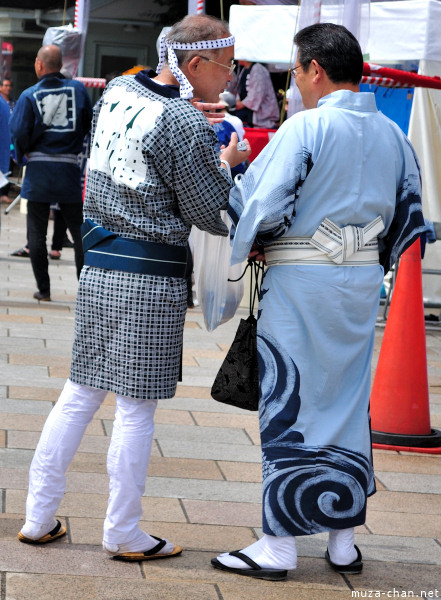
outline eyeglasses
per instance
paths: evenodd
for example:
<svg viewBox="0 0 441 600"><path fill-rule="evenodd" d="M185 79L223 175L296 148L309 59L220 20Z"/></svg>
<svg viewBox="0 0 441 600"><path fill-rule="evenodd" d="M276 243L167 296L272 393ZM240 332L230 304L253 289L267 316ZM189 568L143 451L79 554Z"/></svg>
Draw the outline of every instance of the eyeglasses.
<svg viewBox="0 0 441 600"><path fill-rule="evenodd" d="M288 70L292 77L296 78L296 73L297 69L302 68L302 65L298 65L298 66L291 68Z"/></svg>
<svg viewBox="0 0 441 600"><path fill-rule="evenodd" d="M200 56L200 58L218 65L228 69L229 73L229 75L232 75L236 67L235 63L232 61L231 65L226 65L213 60L203 56Z"/></svg>

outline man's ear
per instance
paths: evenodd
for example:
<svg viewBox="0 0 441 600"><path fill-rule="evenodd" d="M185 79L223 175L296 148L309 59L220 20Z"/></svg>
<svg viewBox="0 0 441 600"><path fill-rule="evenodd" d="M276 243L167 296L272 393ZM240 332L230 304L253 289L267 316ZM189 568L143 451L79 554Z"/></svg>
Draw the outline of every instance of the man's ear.
<svg viewBox="0 0 441 600"><path fill-rule="evenodd" d="M187 64L186 69L191 76L196 76L199 74L201 66L203 61L202 61L201 57L197 56L194 56Z"/></svg>
<svg viewBox="0 0 441 600"><path fill-rule="evenodd" d="M311 63L310 64L310 70L312 67L313 71L314 77L317 80L321 79L325 71L315 59L312 59Z"/></svg>

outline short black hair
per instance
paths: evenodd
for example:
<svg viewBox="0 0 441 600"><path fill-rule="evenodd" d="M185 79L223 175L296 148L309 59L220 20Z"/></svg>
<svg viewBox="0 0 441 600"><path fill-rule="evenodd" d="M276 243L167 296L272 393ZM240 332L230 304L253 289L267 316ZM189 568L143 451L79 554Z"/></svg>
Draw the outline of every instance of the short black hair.
<svg viewBox="0 0 441 600"><path fill-rule="evenodd" d="M361 80L363 68L363 55L358 41L350 31L343 26L330 23L319 23L304 28L295 35L294 41L298 48L298 60L303 69L307 71L312 60L315 59L325 71L330 80L334 83L347 83L358 84Z"/></svg>

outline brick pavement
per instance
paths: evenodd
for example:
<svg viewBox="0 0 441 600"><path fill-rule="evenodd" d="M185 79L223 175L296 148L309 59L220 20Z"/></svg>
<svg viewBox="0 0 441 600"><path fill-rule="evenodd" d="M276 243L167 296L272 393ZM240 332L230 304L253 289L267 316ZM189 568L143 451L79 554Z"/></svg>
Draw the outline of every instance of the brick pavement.
<svg viewBox="0 0 441 600"><path fill-rule="evenodd" d="M369 500L366 525L356 529L356 540L363 552L365 567L362 575L342 576L333 572L323 559L327 535L298 538L299 566L282 584L250 580L211 569L210 558L222 551L244 547L260 536L260 452L257 416L218 404L210 398L209 387L232 338L240 315L211 334L205 330L200 310L188 311L185 330L184 378L174 399L159 402L153 453L144 502L144 527L150 532L171 539L186 549L180 558L148 563L123 564L111 560L101 551L101 535L107 495L106 454L112 426L114 399L110 393L89 427L67 475L67 490L58 514L68 527L68 537L43 548L20 544L15 537L23 521L28 468L45 419L57 398L68 372L73 331L76 282L72 250L64 249L61 261L50 261L53 303L39 303L31 299L36 287L28 259L10 257L10 253L25 243L25 216L16 208L3 218L0 242L0 600L165 600L180 598L187 600L295 600L309 599L343 600L358 597L407 597L427 592L428 597L441 597L441 459L437 456L374 450L378 493ZM427 332L427 347L432 427L441 427L441 332ZM381 344L382 329L378 328L374 364Z"/></svg>

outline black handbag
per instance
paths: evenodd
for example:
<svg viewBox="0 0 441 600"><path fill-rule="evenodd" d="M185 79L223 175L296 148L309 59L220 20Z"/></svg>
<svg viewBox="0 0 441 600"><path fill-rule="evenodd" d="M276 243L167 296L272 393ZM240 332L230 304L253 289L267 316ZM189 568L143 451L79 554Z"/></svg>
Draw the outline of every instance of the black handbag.
<svg viewBox="0 0 441 600"><path fill-rule="evenodd" d="M211 396L217 401L244 409L254 411L258 410L259 398L259 388L257 346L257 321L253 313L255 302L259 295L260 288L259 281L259 272L263 273L263 266L250 260L241 277L243 277L248 267L251 267L250 298L250 316L246 319L241 319L232 344L217 374L211 389Z"/></svg>

